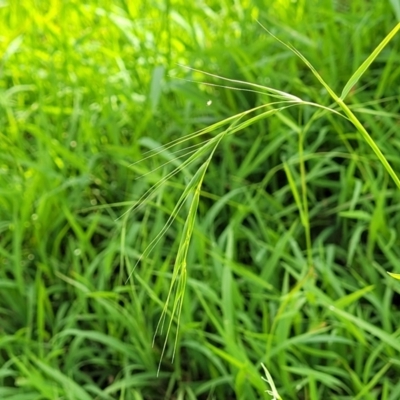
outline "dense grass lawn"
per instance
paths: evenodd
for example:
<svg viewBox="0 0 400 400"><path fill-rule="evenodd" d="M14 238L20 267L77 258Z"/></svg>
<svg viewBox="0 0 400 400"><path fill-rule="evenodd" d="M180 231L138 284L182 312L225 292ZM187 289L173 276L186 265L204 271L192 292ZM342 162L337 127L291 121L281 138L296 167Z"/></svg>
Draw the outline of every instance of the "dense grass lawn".
<svg viewBox="0 0 400 400"><path fill-rule="evenodd" d="M400 283L386 273L400 273L400 83L400 3L396 0L256 0L216 1L152 0L0 1L0 400L278 399L291 400L400 399ZM265 382L264 364L274 382ZM371 63L355 72L369 56Z"/></svg>

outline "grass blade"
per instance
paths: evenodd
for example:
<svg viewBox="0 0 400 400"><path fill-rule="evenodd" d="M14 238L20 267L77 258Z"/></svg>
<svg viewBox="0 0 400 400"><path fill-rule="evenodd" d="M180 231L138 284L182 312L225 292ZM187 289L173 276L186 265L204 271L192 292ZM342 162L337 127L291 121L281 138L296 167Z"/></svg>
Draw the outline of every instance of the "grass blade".
<svg viewBox="0 0 400 400"><path fill-rule="evenodd" d="M346 84L340 96L340 100L344 100L350 91L380 53L386 45L387 45L400 29L400 21L392 30L361 65L356 71L350 78Z"/></svg>

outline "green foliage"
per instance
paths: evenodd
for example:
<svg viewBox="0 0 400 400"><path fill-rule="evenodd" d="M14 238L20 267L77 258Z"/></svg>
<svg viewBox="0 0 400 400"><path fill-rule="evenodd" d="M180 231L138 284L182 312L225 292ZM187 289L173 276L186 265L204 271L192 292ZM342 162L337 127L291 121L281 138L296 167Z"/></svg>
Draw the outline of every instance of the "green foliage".
<svg viewBox="0 0 400 400"><path fill-rule="evenodd" d="M399 284L388 275L400 274L398 170L400 172L398 128L400 124L398 7L396 1L291 1L287 0L219 2L149 1L33 1L1 3L0 121L0 399L58 399L268 399L374 399L395 400L400 397Z"/></svg>

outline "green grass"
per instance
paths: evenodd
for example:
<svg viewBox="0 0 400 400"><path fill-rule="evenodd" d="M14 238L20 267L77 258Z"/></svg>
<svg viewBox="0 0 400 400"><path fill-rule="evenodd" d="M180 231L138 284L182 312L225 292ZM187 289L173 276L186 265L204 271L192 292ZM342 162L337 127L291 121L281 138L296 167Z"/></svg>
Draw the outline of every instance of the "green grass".
<svg viewBox="0 0 400 400"><path fill-rule="evenodd" d="M386 273L400 273L399 210L400 142L398 136L400 120L399 8L395 1L262 1L215 2L39 1L1 3L0 69L0 398L8 400L59 399L272 399L368 399L397 400L400 395L400 285Z"/></svg>

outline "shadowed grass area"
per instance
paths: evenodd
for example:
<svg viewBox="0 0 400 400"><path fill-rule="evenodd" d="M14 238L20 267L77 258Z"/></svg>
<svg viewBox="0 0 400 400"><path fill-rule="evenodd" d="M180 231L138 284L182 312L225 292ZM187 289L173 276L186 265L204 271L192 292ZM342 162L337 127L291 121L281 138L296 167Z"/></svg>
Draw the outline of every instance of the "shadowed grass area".
<svg viewBox="0 0 400 400"><path fill-rule="evenodd" d="M374 399L395 400L399 398L399 284L385 272L400 273L399 228L399 192L395 182L400 170L398 129L400 125L398 6L394 1L256 1L187 3L182 1L2 2L0 10L0 105L0 399L58 399L269 399L278 394L284 399ZM257 20L282 42L267 33Z"/></svg>

